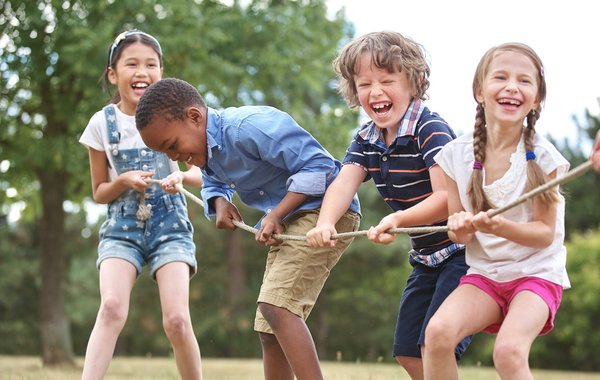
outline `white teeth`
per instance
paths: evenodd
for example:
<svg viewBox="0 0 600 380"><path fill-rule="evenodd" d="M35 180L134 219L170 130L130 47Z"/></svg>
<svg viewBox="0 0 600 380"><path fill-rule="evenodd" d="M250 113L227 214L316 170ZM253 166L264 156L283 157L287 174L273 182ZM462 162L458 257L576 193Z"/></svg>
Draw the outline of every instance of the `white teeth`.
<svg viewBox="0 0 600 380"><path fill-rule="evenodd" d="M373 108L378 110L381 109L385 108L386 107L390 105L388 104L377 104L379 105L374 105Z"/></svg>
<svg viewBox="0 0 600 380"><path fill-rule="evenodd" d="M505 104L515 105L517 106L521 104L519 101L510 99L510 100L503 99L499 101L500 103Z"/></svg>
<svg viewBox="0 0 600 380"><path fill-rule="evenodd" d="M137 88L147 88L148 86L148 84L144 83L136 83L132 85L132 87Z"/></svg>

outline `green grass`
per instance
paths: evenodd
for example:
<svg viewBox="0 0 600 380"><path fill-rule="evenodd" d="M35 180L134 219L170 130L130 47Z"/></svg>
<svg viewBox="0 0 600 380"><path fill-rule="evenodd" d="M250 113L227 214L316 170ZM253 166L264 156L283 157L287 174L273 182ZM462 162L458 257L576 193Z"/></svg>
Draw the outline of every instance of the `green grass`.
<svg viewBox="0 0 600 380"><path fill-rule="evenodd" d="M0 356L0 380L80 380L82 359L77 359L77 368L46 368L42 367L40 358L35 357L9 356ZM174 361L169 358L141 358L117 357L112 362L105 380L179 380ZM323 362L322 366L325 378L329 380L406 380L410 379L398 365L387 363L367 363ZM263 380L262 363L259 359L211 359L203 359L203 368L204 378L208 380ZM534 370L535 379L548 380L600 380L600 373L567 372L558 371ZM493 368L473 367L460 367L460 378L467 380L495 380L499 379Z"/></svg>

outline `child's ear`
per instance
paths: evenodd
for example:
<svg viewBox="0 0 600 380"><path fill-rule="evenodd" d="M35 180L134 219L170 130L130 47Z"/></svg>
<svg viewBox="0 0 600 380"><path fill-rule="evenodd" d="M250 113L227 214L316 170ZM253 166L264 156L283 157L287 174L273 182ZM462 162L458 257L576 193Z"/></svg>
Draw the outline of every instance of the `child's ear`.
<svg viewBox="0 0 600 380"><path fill-rule="evenodd" d="M478 91L475 96L475 98L477 102L477 103L482 104L484 101L483 94L482 96L481 91Z"/></svg>
<svg viewBox="0 0 600 380"><path fill-rule="evenodd" d="M186 109L186 116L190 118L196 126L200 126L200 125L202 121L202 114L198 108L191 106Z"/></svg>
<svg viewBox="0 0 600 380"><path fill-rule="evenodd" d="M107 70L107 76L109 81L112 85L116 85L117 83L117 79L115 70L114 70L110 67L108 67Z"/></svg>

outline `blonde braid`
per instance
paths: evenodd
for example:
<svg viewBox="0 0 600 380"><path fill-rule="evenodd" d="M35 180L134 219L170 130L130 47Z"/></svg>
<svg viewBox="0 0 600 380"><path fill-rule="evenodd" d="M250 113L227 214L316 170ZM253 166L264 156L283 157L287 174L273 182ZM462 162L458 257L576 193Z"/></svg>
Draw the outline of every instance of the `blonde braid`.
<svg viewBox="0 0 600 380"><path fill-rule="evenodd" d="M550 180L549 176L543 171L536 161L536 159L527 159L527 185L525 191L527 192L544 184ZM533 143L536 131L535 130L535 125L539 117L539 111L533 110L528 113L526 120L527 124L523 131L525 148L527 152L534 152L534 147ZM559 201L558 193L556 190L542 193L537 200L542 203L545 207L551 206L555 204Z"/></svg>
<svg viewBox="0 0 600 380"><path fill-rule="evenodd" d="M476 117L473 135L473 148L474 160L482 164L485 162L485 154L487 139L485 112L483 104L478 104L476 110ZM471 205L474 213L492 208L491 202L487 198L483 190L483 171L481 170L474 169L471 176L471 180L467 189L467 193L470 198Z"/></svg>

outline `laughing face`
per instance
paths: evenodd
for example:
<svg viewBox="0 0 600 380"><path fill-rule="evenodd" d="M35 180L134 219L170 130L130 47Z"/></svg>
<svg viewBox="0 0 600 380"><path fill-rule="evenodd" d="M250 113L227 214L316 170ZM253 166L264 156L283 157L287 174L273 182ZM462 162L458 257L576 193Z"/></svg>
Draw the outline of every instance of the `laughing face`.
<svg viewBox="0 0 600 380"><path fill-rule="evenodd" d="M164 117L157 115L143 128L139 130L140 135L146 145L151 149L165 153L172 160L182 162L202 168L205 166L207 158L206 132L206 110L193 107L189 107L186 111L183 119L168 120Z"/></svg>
<svg viewBox="0 0 600 380"><path fill-rule="evenodd" d="M484 78L481 88L476 97L477 101L484 104L486 121L487 125L505 125L521 128L524 120L528 113L539 105L538 96L538 70L533 61L524 54L512 51L504 51L497 54L490 63L487 73Z"/></svg>
<svg viewBox="0 0 600 380"><path fill-rule="evenodd" d="M114 68L109 68L108 73L108 78L110 83L117 86L121 99L118 105L122 112L129 115L135 115L135 110L140 97L149 85L161 79L163 70L160 64L160 58L157 52L149 46L139 42L135 42L123 48L120 56Z"/></svg>
<svg viewBox="0 0 600 380"><path fill-rule="evenodd" d="M401 120L409 106L413 96L413 92L406 73L397 71L390 72L386 69L376 67L368 53L362 55L357 64L358 70L354 78L359 101L362 108L378 127L386 130L386 134L395 136Z"/></svg>

